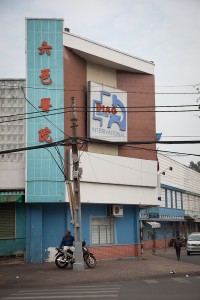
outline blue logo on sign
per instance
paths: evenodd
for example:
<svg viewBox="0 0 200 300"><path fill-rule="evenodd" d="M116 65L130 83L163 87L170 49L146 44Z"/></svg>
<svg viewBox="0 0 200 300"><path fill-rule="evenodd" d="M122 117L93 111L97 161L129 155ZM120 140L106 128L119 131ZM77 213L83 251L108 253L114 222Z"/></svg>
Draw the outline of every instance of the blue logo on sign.
<svg viewBox="0 0 200 300"><path fill-rule="evenodd" d="M100 100L93 100L93 118L94 120L98 120L100 123L100 127L104 126L103 125L103 121L107 118L109 119L108 121L107 128L111 128L112 124L116 123L121 131L125 131L126 129L126 110L122 101L118 99L116 94L112 94L108 92L104 91L100 92ZM111 97L112 95L111 107L103 105L103 99L106 95L106 97ZM117 113L118 108L122 112L122 116L117 114Z"/></svg>

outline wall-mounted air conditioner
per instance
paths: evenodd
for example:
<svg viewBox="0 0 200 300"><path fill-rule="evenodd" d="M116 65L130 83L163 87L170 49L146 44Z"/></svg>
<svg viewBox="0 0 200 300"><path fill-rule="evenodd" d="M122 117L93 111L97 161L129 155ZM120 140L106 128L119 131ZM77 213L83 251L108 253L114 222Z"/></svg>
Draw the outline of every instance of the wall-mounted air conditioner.
<svg viewBox="0 0 200 300"><path fill-rule="evenodd" d="M112 205L112 215L115 217L122 217L123 215L123 206L121 205Z"/></svg>

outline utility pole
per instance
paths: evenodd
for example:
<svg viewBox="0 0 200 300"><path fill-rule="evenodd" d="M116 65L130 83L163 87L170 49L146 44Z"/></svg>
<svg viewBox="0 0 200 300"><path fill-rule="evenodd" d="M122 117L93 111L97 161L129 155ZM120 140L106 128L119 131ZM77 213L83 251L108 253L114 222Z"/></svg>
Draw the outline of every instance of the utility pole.
<svg viewBox="0 0 200 300"><path fill-rule="evenodd" d="M82 240L81 219L81 212L80 191L80 183L79 179L80 175L79 170L79 160L77 142L77 117L75 111L75 97L71 97L72 116L70 122L71 120L72 136L72 148L73 170L73 177L74 199L74 220L75 242L75 261L73 269L79 271L83 270L84 268L83 258L82 245Z"/></svg>

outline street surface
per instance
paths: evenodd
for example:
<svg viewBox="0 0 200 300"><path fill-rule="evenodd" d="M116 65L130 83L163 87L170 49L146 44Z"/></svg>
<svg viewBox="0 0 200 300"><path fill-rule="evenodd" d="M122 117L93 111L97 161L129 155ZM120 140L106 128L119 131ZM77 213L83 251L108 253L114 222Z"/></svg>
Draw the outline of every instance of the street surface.
<svg viewBox="0 0 200 300"><path fill-rule="evenodd" d="M50 287L50 288L41 289L36 288L32 289L4 290L0 298L2 300L40 300L44 299L48 300L71 299L100 299L107 300L111 299L116 300L130 300L134 299L139 300L176 300L199 300L200 291L199 287L200 281L200 276L196 276L192 277L181 277L164 279L134 280L132 281L113 284L105 283L107 284L75 285L67 287L55 288Z"/></svg>
<svg viewBox="0 0 200 300"><path fill-rule="evenodd" d="M87 269L78 272L71 269L66 269L62 270L57 268L54 263L33 264L15 263L0 263L0 300L26 300L79 299L98 299L107 300L111 299L128 300L169 300L200 300L200 254L195 254L188 256L185 249L182 249L181 260L177 261L175 250L170 248L166 252L158 248L153 255L151 251L145 251L140 260L133 259L109 260L98 261L96 269Z"/></svg>
<svg viewBox="0 0 200 300"><path fill-rule="evenodd" d="M195 253L188 255L187 254L186 250L184 249L181 250L180 260L186 262L200 265L200 253ZM172 260L177 260L175 252L175 249L173 253L173 251L164 252L165 254L163 255L167 258L174 259Z"/></svg>

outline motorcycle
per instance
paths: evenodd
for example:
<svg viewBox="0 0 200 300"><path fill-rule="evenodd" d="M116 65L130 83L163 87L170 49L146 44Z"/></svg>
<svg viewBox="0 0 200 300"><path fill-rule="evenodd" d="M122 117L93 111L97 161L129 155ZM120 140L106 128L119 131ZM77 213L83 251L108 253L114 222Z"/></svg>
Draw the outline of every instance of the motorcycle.
<svg viewBox="0 0 200 300"><path fill-rule="evenodd" d="M69 263L73 266L75 259L73 253L73 251L68 249L65 257L65 252L63 249L56 247L57 252L55 255L55 263L57 267L62 269L67 267ZM95 268L97 263L96 259L93 254L89 250L86 246L86 242L84 240L82 243L83 259L86 264L89 268Z"/></svg>

